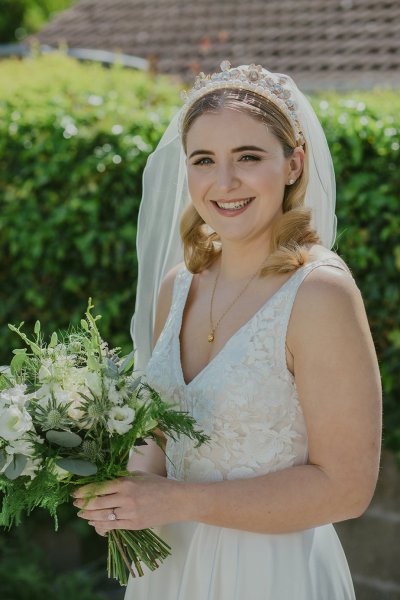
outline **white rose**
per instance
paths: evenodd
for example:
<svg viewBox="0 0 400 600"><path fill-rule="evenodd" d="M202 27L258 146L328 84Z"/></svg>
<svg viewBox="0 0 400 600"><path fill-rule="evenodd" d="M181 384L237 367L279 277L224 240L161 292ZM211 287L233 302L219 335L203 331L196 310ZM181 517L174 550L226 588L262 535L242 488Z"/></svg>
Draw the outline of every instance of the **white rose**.
<svg viewBox="0 0 400 600"><path fill-rule="evenodd" d="M100 374L98 372L88 371L85 378L85 383L86 387L90 390L95 397L101 397L102 393L102 382Z"/></svg>
<svg viewBox="0 0 400 600"><path fill-rule="evenodd" d="M0 422L0 437L8 441L12 441L21 438L24 433L33 429L32 419L28 412L24 409L21 409L17 406L11 406L2 411Z"/></svg>
<svg viewBox="0 0 400 600"><path fill-rule="evenodd" d="M109 415L107 426L111 434L115 432L121 435L129 431L130 428L135 416L135 411L131 408L125 405L126 406L115 406L110 410Z"/></svg>

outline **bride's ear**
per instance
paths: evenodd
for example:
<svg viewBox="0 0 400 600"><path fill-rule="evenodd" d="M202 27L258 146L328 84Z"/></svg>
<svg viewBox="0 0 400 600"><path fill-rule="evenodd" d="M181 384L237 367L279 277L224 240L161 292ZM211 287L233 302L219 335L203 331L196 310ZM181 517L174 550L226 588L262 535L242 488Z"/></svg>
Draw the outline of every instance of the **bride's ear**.
<svg viewBox="0 0 400 600"><path fill-rule="evenodd" d="M296 181L300 176L303 171L304 167L305 155L304 150L300 145L294 149L292 156L290 157L289 164L290 170L288 176L288 180L293 179Z"/></svg>

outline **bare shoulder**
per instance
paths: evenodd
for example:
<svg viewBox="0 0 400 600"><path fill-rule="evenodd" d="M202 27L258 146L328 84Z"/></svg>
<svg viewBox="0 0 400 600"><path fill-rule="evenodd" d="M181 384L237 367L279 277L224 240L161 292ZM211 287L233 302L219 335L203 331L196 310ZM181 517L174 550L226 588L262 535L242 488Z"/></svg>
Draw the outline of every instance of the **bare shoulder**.
<svg viewBox="0 0 400 600"><path fill-rule="evenodd" d="M318 250L310 256L310 260L319 260L327 258L335 258L342 268L330 265L320 265L309 273L300 286L293 308L289 334L293 341L304 339L313 332L318 333L323 337L323 332L349 332L362 330L366 333L369 327L362 296L345 262L335 253L325 249L321 252Z"/></svg>
<svg viewBox="0 0 400 600"><path fill-rule="evenodd" d="M153 348L157 340L163 329L171 307L174 285L177 274L182 267L184 263L179 263L167 273L162 282L159 293L157 305L153 338Z"/></svg>
<svg viewBox="0 0 400 600"><path fill-rule="evenodd" d="M328 249L323 246L318 244L314 244L309 251L309 261L317 261L331 258L336 260L341 266L351 274L351 271L346 263L338 254L333 251Z"/></svg>

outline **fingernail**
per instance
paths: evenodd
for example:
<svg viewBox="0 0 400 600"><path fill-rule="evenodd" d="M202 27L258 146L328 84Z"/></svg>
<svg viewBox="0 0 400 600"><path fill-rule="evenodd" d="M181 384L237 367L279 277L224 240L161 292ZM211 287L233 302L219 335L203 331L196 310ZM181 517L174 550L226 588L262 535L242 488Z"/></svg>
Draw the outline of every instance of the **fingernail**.
<svg viewBox="0 0 400 600"><path fill-rule="evenodd" d="M92 526L94 526L94 522L93 521L89 521L88 524Z"/></svg>

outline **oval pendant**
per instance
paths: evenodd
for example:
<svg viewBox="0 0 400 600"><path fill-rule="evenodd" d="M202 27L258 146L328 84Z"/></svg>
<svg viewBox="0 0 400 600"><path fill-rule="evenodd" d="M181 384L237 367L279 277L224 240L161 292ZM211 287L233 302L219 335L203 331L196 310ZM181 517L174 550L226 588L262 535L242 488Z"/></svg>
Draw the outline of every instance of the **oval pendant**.
<svg viewBox="0 0 400 600"><path fill-rule="evenodd" d="M208 336L208 342L211 343L214 341L214 333L212 332L210 332Z"/></svg>

